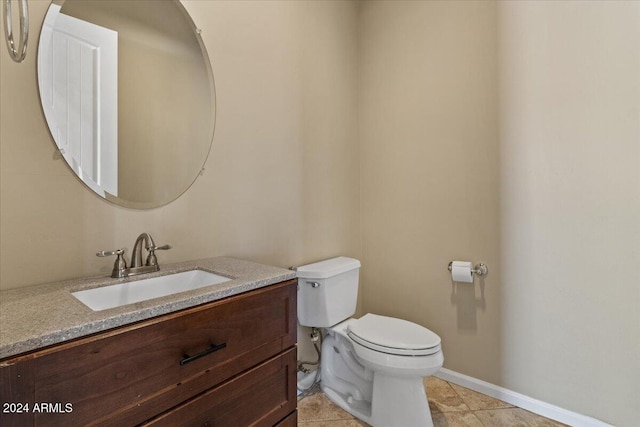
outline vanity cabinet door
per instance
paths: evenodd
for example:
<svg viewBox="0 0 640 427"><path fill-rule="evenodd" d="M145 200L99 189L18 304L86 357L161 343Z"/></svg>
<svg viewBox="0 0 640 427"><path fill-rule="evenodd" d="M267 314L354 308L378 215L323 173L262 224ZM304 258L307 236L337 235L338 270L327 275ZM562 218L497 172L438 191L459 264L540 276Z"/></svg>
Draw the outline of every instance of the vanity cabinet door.
<svg viewBox="0 0 640 427"><path fill-rule="evenodd" d="M141 423L282 352L296 344L296 285L294 280L278 284L77 340L4 361L0 365L0 402L28 402L32 408L35 403L59 404L53 412L32 412L20 415L0 413L0 425L106 425L123 426ZM186 358L199 355L203 357Z"/></svg>

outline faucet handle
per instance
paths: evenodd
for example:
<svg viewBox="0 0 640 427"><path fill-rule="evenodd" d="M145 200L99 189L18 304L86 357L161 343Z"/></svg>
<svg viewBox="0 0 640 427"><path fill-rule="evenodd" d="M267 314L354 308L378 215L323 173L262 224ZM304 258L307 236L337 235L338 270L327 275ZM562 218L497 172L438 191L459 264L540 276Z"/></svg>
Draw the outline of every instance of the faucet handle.
<svg viewBox="0 0 640 427"><path fill-rule="evenodd" d="M124 254L126 250L125 248L121 248L113 251L100 251L96 253L96 256L100 257L104 257L113 255L117 255L118 257Z"/></svg>
<svg viewBox="0 0 640 427"><path fill-rule="evenodd" d="M125 248L121 248L113 251L100 251L96 253L96 256L101 257L116 255L116 259L114 264L111 277L118 278L125 277L125 271L127 268L126 262L122 256L126 250Z"/></svg>
<svg viewBox="0 0 640 427"><path fill-rule="evenodd" d="M157 250L167 250L171 249L171 245L165 245L161 246L150 246L147 248L148 252L148 255L146 261L146 265L149 266L156 266L158 265L157 258L155 254L156 249Z"/></svg>

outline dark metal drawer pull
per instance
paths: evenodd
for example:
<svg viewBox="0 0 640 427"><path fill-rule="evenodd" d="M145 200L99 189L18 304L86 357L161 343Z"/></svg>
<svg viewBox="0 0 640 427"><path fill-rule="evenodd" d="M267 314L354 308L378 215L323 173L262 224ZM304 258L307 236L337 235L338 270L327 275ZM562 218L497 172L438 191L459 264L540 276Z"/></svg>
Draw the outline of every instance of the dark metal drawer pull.
<svg viewBox="0 0 640 427"><path fill-rule="evenodd" d="M193 361L209 354L213 353L226 347L226 343L221 343L223 344L216 345L212 343L210 348L192 356L185 354L183 355L183 359L178 363L182 366Z"/></svg>

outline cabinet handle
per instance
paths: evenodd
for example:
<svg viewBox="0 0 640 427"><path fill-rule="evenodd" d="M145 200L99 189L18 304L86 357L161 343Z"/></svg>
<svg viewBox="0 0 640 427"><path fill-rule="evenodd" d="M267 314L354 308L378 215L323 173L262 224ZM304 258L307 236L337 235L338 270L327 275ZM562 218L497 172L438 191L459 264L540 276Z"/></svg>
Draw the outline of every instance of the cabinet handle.
<svg viewBox="0 0 640 427"><path fill-rule="evenodd" d="M218 345L211 343L210 348L192 356L185 354L183 355L183 359L178 363L182 366L193 361L209 354L213 353L226 347L226 342Z"/></svg>

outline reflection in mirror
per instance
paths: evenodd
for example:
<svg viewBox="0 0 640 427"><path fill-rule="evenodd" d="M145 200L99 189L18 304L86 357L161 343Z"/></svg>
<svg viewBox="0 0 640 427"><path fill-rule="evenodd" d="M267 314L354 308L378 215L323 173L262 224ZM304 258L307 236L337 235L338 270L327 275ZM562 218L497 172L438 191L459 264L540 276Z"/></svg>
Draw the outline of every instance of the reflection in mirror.
<svg viewBox="0 0 640 427"><path fill-rule="evenodd" d="M38 52L38 78L43 111L53 138L65 160L78 177L97 194L119 205L134 208L153 208L170 202L186 191L199 175L209 152L215 123L215 98L210 63L198 32L181 4L174 0L131 1L127 0L56 0L51 4L43 25Z"/></svg>

